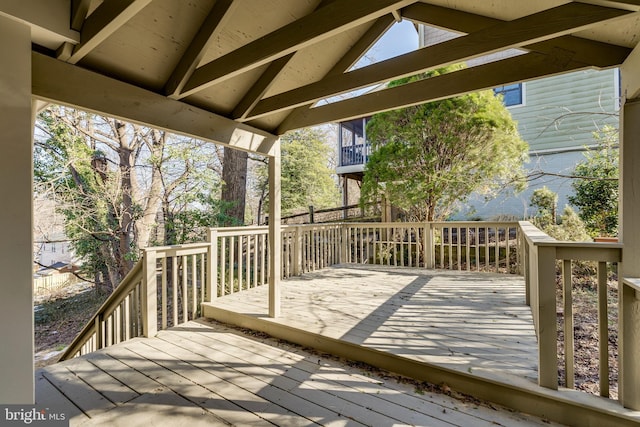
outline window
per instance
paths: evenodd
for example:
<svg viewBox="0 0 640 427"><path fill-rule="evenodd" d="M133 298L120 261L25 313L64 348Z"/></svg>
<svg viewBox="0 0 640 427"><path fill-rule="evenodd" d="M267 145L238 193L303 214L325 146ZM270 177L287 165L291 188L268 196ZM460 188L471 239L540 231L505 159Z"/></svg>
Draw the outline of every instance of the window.
<svg viewBox="0 0 640 427"><path fill-rule="evenodd" d="M496 95L503 95L503 101L506 106L510 106L519 105L523 104L523 96L522 83L517 83L519 84L514 84L502 86L493 89Z"/></svg>

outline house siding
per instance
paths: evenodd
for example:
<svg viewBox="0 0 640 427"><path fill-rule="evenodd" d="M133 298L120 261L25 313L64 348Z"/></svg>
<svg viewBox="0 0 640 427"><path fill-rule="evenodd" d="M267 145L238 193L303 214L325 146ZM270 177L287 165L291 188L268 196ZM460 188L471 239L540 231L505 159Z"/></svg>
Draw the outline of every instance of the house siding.
<svg viewBox="0 0 640 427"><path fill-rule="evenodd" d="M523 85L524 105L509 107L512 116L518 123L518 129L523 139L528 142L531 152L553 152L580 149L594 144L593 133L605 125L617 126L619 98L616 89L617 69L599 71L587 70L528 82Z"/></svg>

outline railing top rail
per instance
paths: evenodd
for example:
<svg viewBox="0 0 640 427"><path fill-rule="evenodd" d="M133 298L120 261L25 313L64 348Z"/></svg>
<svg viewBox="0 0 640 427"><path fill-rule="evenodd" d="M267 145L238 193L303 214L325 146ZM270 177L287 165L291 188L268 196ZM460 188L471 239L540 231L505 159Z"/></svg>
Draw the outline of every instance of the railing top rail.
<svg viewBox="0 0 640 427"><path fill-rule="evenodd" d="M626 277L623 280L624 284L634 289L637 293L640 292L640 278L636 278Z"/></svg>
<svg viewBox="0 0 640 427"><path fill-rule="evenodd" d="M434 221L430 223L437 226L465 226L472 227L493 226L497 225L502 226L508 225L509 226L516 226L519 224L518 221Z"/></svg>
<svg viewBox="0 0 640 427"><path fill-rule="evenodd" d="M178 245L158 246L154 246L148 247L143 249L144 252L160 252L167 251L184 250L206 248L210 244L207 242L198 242L196 243L182 244Z"/></svg>

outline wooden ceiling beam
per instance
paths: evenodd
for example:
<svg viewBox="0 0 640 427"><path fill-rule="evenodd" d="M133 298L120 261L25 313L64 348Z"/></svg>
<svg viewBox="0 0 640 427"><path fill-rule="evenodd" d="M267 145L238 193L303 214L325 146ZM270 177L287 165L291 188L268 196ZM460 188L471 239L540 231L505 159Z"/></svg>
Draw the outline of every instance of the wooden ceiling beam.
<svg viewBox="0 0 640 427"><path fill-rule="evenodd" d="M77 63L108 37L121 27L140 11L149 4L153 0L110 0L104 2L84 20L81 31L80 39L80 43L74 46L68 58L66 56L70 50L67 44L67 48L60 49L58 58L72 64Z"/></svg>
<svg viewBox="0 0 640 427"><path fill-rule="evenodd" d="M343 2L333 2L283 27L196 69L184 88L179 97L185 97L218 83L273 61L312 44L331 37L341 32L376 19L412 3L416 0L350 0L347 8Z"/></svg>
<svg viewBox="0 0 640 427"><path fill-rule="evenodd" d="M225 145L242 150L269 156L273 156L272 147L277 136L267 132L196 107L112 78L64 62L36 52L32 52L32 94L36 99L70 106L190 137Z"/></svg>
<svg viewBox="0 0 640 427"><path fill-rule="evenodd" d="M232 0L216 0L211 10L173 71L165 86L165 93L169 96L177 96L193 73L206 53L207 48L217 33L225 19L239 2Z"/></svg>
<svg viewBox="0 0 640 427"><path fill-rule="evenodd" d="M289 130L331 122L342 121L386 111L443 99L476 91L567 72L585 68L583 63L572 61L565 61L563 57L553 62L548 55L536 53L529 53L522 55L462 70L367 94L361 96L316 107L294 116L288 117L276 131L281 134Z"/></svg>
<svg viewBox="0 0 640 427"><path fill-rule="evenodd" d="M264 95L271 86L275 79L286 66L293 57L295 53L291 53L284 57L277 59L271 63L256 82L245 95L241 101L235 107L231 114L231 118L235 120L244 120L250 112Z"/></svg>
<svg viewBox="0 0 640 427"><path fill-rule="evenodd" d="M257 104L249 118L253 119L276 112L315 102L322 99L391 80L470 59L509 48L516 47L563 35L569 32L628 14L628 11L578 3L571 3L511 21L503 22L467 35L346 73L329 77L315 83L264 99Z"/></svg>
<svg viewBox="0 0 640 427"><path fill-rule="evenodd" d="M543 53L550 53L557 49L564 49L573 53L573 60L603 68L622 63L632 49L628 48L569 35L565 35L554 39L521 46L525 50ZM453 31L467 34L476 32L506 22L498 19L423 3L415 3L403 9L402 13L405 18L416 22L448 29Z"/></svg>
<svg viewBox="0 0 640 427"><path fill-rule="evenodd" d="M72 0L71 9L71 28L77 31L81 30L88 13L91 2L91 0Z"/></svg>

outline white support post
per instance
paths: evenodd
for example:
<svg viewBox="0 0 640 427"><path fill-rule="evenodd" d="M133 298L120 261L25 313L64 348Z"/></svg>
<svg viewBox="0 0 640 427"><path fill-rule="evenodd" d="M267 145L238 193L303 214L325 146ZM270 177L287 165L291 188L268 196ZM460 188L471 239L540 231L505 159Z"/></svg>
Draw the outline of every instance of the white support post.
<svg viewBox="0 0 640 427"><path fill-rule="evenodd" d="M0 212L0 222L4 227L0 253L0 334L2 341L0 348L0 401L4 404L34 404L34 377L33 362L34 342L32 288L33 258L32 220L33 170L32 150L34 121L31 92L31 32L28 26L0 15L0 57L2 61L0 68L0 149L3 154L0 158L0 200L4 201Z"/></svg>
<svg viewBox="0 0 640 427"><path fill-rule="evenodd" d="M622 271L621 278L640 278L640 223L638 219L640 215L640 171L637 166L640 162L640 98L632 100L626 100L621 111L620 156L621 169L620 174L620 222L619 233L621 241L624 245L622 263L620 269ZM619 352L620 364L619 383L619 400L626 408L640 410L640 327L640 302L635 291L620 280L619 289ZM637 73L637 69L631 69L632 73ZM623 80L626 74L623 66ZM636 76L630 76L637 80Z"/></svg>
<svg viewBox="0 0 640 427"><path fill-rule="evenodd" d="M280 285L282 269L282 247L281 224L281 170L280 141L278 140L273 147L274 156L269 157L269 251L270 255L269 260L270 265L269 286L269 317L275 318L280 316L281 310L281 304Z"/></svg>
<svg viewBox="0 0 640 427"><path fill-rule="evenodd" d="M209 228L208 231L208 241L210 245L207 255L207 260L206 279L207 283L206 286L205 301L211 302L218 297L218 283L217 279L218 269L218 254L217 237L218 233L217 229Z"/></svg>

